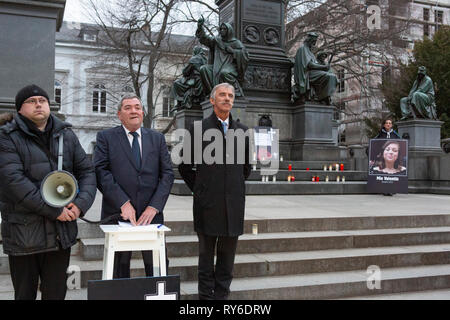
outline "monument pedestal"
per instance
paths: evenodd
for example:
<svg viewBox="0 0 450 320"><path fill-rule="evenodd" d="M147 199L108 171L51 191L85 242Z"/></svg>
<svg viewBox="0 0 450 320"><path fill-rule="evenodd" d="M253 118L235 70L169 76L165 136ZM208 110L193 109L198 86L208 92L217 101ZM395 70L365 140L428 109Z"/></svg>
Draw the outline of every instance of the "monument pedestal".
<svg viewBox="0 0 450 320"><path fill-rule="evenodd" d="M397 123L399 135L403 138L406 133L409 137L409 141L408 146L410 153L413 152L425 153L431 155L442 154L441 142L441 127L443 123L442 121L418 119L415 120L403 121Z"/></svg>
<svg viewBox="0 0 450 320"><path fill-rule="evenodd" d="M291 155L291 160L336 160L340 158L340 151L334 138L333 131L333 119L334 106L317 104L311 102L307 102L294 107L293 116L293 137Z"/></svg>
<svg viewBox="0 0 450 320"><path fill-rule="evenodd" d="M408 179L414 181L426 181L439 179L440 173L440 162L441 158L444 154L440 144L441 138L441 127L444 122L433 120L415 119L417 120L402 121L397 123L399 135L403 138L409 137L408 147L409 151L408 168Z"/></svg>
<svg viewBox="0 0 450 320"><path fill-rule="evenodd" d="M25 86L33 83L44 89L49 95L52 112L59 108L55 106L54 99L55 48L55 34L60 28L62 23L66 0L34 0L24 1L0 0L0 42L2 46L0 53L0 73L5 80L0 87L0 111L15 110L15 96L18 91Z"/></svg>
<svg viewBox="0 0 450 320"><path fill-rule="evenodd" d="M178 111L176 115L176 128L179 129L189 129L189 128L194 121L201 120L203 117L203 111L199 109L183 109L179 111Z"/></svg>

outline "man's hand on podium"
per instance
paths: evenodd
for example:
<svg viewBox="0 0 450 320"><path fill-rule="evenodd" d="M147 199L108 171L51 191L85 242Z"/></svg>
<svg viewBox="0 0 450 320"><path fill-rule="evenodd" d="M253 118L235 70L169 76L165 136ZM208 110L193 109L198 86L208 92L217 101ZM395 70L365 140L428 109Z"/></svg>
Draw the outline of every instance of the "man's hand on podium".
<svg viewBox="0 0 450 320"><path fill-rule="evenodd" d="M133 226L136 226L136 212L130 201L127 201L121 208L121 215L124 220L129 220Z"/></svg>
<svg viewBox="0 0 450 320"><path fill-rule="evenodd" d="M149 225L152 221L154 217L157 213L157 211L155 208L148 206L141 215L138 221L137 220L137 225Z"/></svg>

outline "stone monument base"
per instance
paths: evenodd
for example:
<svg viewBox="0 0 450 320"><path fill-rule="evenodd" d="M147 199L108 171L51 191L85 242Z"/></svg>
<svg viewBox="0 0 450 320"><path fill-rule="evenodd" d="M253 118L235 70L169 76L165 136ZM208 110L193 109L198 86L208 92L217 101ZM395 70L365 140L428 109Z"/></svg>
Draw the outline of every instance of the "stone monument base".
<svg viewBox="0 0 450 320"><path fill-rule="evenodd" d="M336 139L335 134L333 134L333 115L335 107L331 105L323 105L311 102L307 102L294 106L293 115L293 137L291 145L291 160L340 160L340 151Z"/></svg>
<svg viewBox="0 0 450 320"><path fill-rule="evenodd" d="M176 128L179 129L189 129L189 128L194 121L201 120L203 117L203 111L199 109L183 109L179 111L178 111L176 115Z"/></svg>
<svg viewBox="0 0 450 320"><path fill-rule="evenodd" d="M442 154L441 142L441 127L443 123L442 121L418 119L414 120L402 121L397 122L398 130L400 137L404 138L408 137L409 142L408 143L409 152L422 153L430 155L435 154Z"/></svg>

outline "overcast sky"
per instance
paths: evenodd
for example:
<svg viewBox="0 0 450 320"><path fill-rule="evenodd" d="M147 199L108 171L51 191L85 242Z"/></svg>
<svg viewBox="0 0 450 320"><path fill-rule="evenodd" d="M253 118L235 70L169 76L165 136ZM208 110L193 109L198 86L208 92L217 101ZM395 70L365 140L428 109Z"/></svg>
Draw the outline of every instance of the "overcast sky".
<svg viewBox="0 0 450 320"><path fill-rule="evenodd" d="M82 5L84 0L66 0L66 3L64 15L64 21L80 22L85 23L95 23L89 19L89 14L85 12L85 10ZM191 23L189 25L185 24L173 30L174 33L179 34L192 35L195 31L196 25ZM212 6L214 4L214 0L205 0L205 2L209 2ZM111 1L109 0L95 0L98 1Z"/></svg>

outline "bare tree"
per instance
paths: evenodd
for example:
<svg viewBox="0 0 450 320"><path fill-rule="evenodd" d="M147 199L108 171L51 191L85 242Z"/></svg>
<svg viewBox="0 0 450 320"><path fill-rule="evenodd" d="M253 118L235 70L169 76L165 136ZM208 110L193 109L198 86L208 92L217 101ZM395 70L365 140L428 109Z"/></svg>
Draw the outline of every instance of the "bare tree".
<svg viewBox="0 0 450 320"><path fill-rule="evenodd" d="M147 105L145 109L144 126L149 127L153 119L158 116L155 112L155 105L162 92L161 82L165 80L173 80L177 75L177 66L184 64L192 51L195 39L194 37L182 37L174 35L173 30L181 24L193 23L198 18L199 6L210 5L196 1L168 0L115 0L108 2L101 2L94 0L88 0L87 12L91 12L92 17L100 31L98 42L103 46L98 65L114 65L127 68L121 72L122 78L116 80L131 84L134 91L139 97L146 98ZM161 65L163 59L166 67L163 71L159 70ZM163 132L168 131L173 124L172 120ZM172 84L168 82L165 90Z"/></svg>
<svg viewBox="0 0 450 320"><path fill-rule="evenodd" d="M335 69L344 70L346 82L358 87L358 95L346 97L360 102L341 111L346 114L346 119L342 123L357 122L361 123L370 113L379 113L380 110L374 110L373 105L382 105L383 97L379 89L378 84L383 76L383 72L390 73L400 55L405 52L406 43L403 37L411 25L411 15L408 9L408 0L382 0L378 1L342 0L286 0L284 2L287 12L287 36L286 47L290 55L294 55L297 49L308 32L314 31L320 34L320 39L317 51L330 51L334 56L332 64ZM369 28L367 8L372 4L377 4L381 10L381 29ZM364 108L359 104L366 103Z"/></svg>

